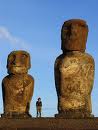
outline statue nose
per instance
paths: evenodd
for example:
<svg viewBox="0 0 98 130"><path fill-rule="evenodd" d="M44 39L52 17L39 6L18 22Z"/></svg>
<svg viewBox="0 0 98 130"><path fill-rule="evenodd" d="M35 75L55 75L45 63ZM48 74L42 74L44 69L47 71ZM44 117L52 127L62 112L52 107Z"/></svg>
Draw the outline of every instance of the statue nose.
<svg viewBox="0 0 98 130"><path fill-rule="evenodd" d="M13 62L13 66L14 65L20 66L21 64L21 58L17 57L16 56Z"/></svg>
<svg viewBox="0 0 98 130"><path fill-rule="evenodd" d="M73 33L77 33L77 26L75 25L71 25L71 32Z"/></svg>

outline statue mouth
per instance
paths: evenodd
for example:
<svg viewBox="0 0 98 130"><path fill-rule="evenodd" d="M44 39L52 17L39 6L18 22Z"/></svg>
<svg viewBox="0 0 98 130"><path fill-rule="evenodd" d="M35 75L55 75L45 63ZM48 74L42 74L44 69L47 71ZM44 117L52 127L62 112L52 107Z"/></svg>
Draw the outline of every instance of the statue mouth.
<svg viewBox="0 0 98 130"><path fill-rule="evenodd" d="M11 66L9 70L11 71L9 72L16 73L23 73L27 72L27 68L24 66L20 66L14 65L12 66Z"/></svg>
<svg viewBox="0 0 98 130"><path fill-rule="evenodd" d="M21 68L25 66L17 65L12 65L12 67L20 67Z"/></svg>

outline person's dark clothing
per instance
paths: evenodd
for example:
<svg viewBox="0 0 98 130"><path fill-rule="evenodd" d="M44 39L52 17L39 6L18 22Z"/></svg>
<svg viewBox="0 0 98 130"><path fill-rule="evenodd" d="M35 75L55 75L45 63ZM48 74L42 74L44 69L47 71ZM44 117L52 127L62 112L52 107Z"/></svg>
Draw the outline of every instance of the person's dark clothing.
<svg viewBox="0 0 98 130"><path fill-rule="evenodd" d="M37 101L36 104L36 108L38 106L42 106L42 102L41 101Z"/></svg>
<svg viewBox="0 0 98 130"><path fill-rule="evenodd" d="M42 103L41 101L37 101L36 104L37 114L37 118L38 116L41 117L41 115Z"/></svg>

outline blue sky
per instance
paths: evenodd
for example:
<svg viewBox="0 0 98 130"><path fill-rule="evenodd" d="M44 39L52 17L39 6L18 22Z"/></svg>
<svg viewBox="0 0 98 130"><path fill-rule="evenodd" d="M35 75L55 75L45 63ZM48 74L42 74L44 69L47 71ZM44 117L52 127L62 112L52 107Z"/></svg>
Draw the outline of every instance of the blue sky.
<svg viewBox="0 0 98 130"><path fill-rule="evenodd" d="M97 83L98 79L98 57L97 59L98 53L98 47L97 43L98 39L98 14L97 16L98 10L98 0L7 0L0 0L0 82L7 74L6 64L7 56L11 51L16 50L22 49L27 51L30 53L31 57L31 63L32 65L30 71L29 69L29 73L33 76L35 80L35 84L34 93L31 104L30 113L34 116L36 115L35 104L36 101L38 97L41 97L43 102L43 116L54 116L55 113L57 113L57 99L54 81L54 64L56 57L62 53L60 47L61 49L61 38L60 40L61 27L64 21L74 18L78 18L86 20L89 27L89 33L87 43L87 47L86 51L94 57L95 61L96 68L95 69L95 76L94 87L92 93L92 98L93 114L98 117L98 87ZM4 112L3 111L2 98L2 92L0 88L0 113Z"/></svg>

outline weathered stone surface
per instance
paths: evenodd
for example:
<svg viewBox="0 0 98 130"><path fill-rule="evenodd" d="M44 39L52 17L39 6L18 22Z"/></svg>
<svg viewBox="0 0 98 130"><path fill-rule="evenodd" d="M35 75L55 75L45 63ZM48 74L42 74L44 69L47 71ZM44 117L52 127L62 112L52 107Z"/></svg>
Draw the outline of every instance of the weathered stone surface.
<svg viewBox="0 0 98 130"><path fill-rule="evenodd" d="M70 52L70 50L73 51L71 50L76 51L80 51L84 52L85 51L87 38L88 32L88 27L85 21L83 20L77 19L73 19L71 20L65 21L62 27L61 34L62 45L61 48L63 51L69 50Z"/></svg>
<svg viewBox="0 0 98 130"><path fill-rule="evenodd" d="M88 119L64 119L48 118L33 118L29 119L0 119L0 130L98 130L98 118Z"/></svg>
<svg viewBox="0 0 98 130"><path fill-rule="evenodd" d="M58 100L58 110L59 114L55 116L59 117L72 118L88 118L94 116L92 115L91 114L92 110L91 99L91 92L93 87L94 75L94 59L89 54L85 53L84 53L86 42L87 41L82 39L86 39L87 35L87 33L81 33L81 30L81 29L77 31L74 31L78 29L77 25L81 27L78 28L82 28L81 26L86 22L82 22L78 20L70 20L66 22L65 22L63 26L69 26L71 23L74 27L74 29L67 28L67 31L71 33L68 34L68 37L66 36L65 37L62 49L63 50L63 54L62 54L56 59L55 64L55 83L57 92ZM79 35L81 34L81 36L82 37L78 36L76 41L74 38L71 39L70 37L74 37L74 35ZM60 34L63 35L67 35L64 33L66 32L61 32L65 34ZM68 48L65 46L68 45ZM77 46L76 44L77 41ZM83 47L82 45L83 42ZM75 27L74 25L75 23Z"/></svg>
<svg viewBox="0 0 98 130"><path fill-rule="evenodd" d="M30 116L29 113L29 107L32 96L33 95L34 81L33 77L31 75L27 74L30 67L30 56L27 52L23 51L14 51L9 54L7 62L8 75L3 79L2 84L3 98L4 110L4 114L1 116L10 118L15 117L19 117L21 118Z"/></svg>

